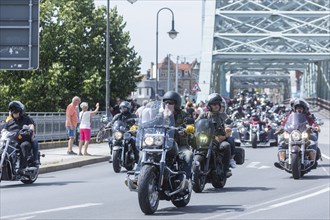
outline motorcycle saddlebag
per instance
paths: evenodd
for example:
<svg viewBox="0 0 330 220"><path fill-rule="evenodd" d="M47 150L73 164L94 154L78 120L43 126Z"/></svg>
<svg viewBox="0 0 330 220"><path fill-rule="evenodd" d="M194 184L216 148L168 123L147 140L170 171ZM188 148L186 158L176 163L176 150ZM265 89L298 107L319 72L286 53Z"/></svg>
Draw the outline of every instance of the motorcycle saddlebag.
<svg viewBox="0 0 330 220"><path fill-rule="evenodd" d="M244 149L240 147L237 147L236 146L234 159L238 165L242 165L244 163L245 159L245 149Z"/></svg>

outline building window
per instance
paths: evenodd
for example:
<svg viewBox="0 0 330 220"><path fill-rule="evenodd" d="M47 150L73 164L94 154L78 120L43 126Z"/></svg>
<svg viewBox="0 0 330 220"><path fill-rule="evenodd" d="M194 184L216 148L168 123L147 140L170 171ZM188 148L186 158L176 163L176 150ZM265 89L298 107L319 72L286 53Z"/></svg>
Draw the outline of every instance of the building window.
<svg viewBox="0 0 330 220"><path fill-rule="evenodd" d="M142 88L139 88L139 96L143 95L142 94Z"/></svg>
<svg viewBox="0 0 330 220"><path fill-rule="evenodd" d="M147 90L147 96L149 96L149 92L150 88L145 89Z"/></svg>

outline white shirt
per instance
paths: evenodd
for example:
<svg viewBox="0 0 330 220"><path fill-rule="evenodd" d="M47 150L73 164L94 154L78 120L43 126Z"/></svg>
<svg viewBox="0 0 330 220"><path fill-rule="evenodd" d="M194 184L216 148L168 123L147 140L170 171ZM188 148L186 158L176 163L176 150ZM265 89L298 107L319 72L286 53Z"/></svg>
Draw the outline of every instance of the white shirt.
<svg viewBox="0 0 330 220"><path fill-rule="evenodd" d="M91 111L86 111L84 112L80 112L79 116L80 122L80 129L91 129Z"/></svg>

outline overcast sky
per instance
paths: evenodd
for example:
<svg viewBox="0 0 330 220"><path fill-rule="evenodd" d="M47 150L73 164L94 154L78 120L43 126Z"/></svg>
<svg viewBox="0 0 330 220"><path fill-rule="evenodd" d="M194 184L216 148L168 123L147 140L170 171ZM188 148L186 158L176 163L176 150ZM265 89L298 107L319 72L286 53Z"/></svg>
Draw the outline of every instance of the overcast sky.
<svg viewBox="0 0 330 220"><path fill-rule="evenodd" d="M170 8L174 12L175 30L179 32L178 36L173 40L168 36L167 32L171 30L171 26L172 16L169 10L162 10L159 14L158 29L159 33L158 42L158 61L161 62L163 58L167 56L167 54L171 54L171 60L176 62L176 57L179 55L182 62L186 57L186 61L190 62L197 58L200 62L201 50L201 46L202 10L202 0L137 0L133 5L126 0L110 0L110 7L112 8L116 6L120 15L122 15L127 24L125 30L130 32L131 40L131 46L134 46L135 50L142 58L141 69L141 73L145 74L148 68L150 69L151 62L156 63L156 27L157 13L161 8L166 7ZM106 6L108 0L95 0L96 7L102 4Z"/></svg>

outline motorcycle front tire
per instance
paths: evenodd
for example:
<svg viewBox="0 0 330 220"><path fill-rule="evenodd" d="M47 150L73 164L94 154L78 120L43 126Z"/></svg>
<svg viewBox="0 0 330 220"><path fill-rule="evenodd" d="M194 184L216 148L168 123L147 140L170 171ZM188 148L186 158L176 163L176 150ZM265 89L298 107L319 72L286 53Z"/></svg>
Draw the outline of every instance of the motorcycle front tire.
<svg viewBox="0 0 330 220"><path fill-rule="evenodd" d="M251 136L251 142L252 148L257 148L257 134L256 133L252 133Z"/></svg>
<svg viewBox="0 0 330 220"><path fill-rule="evenodd" d="M121 155L121 151L119 150L114 150L113 153L112 163L113 165L113 169L115 173L119 173L121 170L120 159Z"/></svg>
<svg viewBox="0 0 330 220"><path fill-rule="evenodd" d="M300 179L301 177L301 158L299 153L293 153L292 156L291 161L292 173L292 177L295 179Z"/></svg>
<svg viewBox="0 0 330 220"><path fill-rule="evenodd" d="M159 176L156 167L152 165L144 165L141 169L140 174L138 178L138 198L139 204L141 211L147 215L151 215L152 214L157 210L159 203L159 193L157 190L157 184Z"/></svg>

